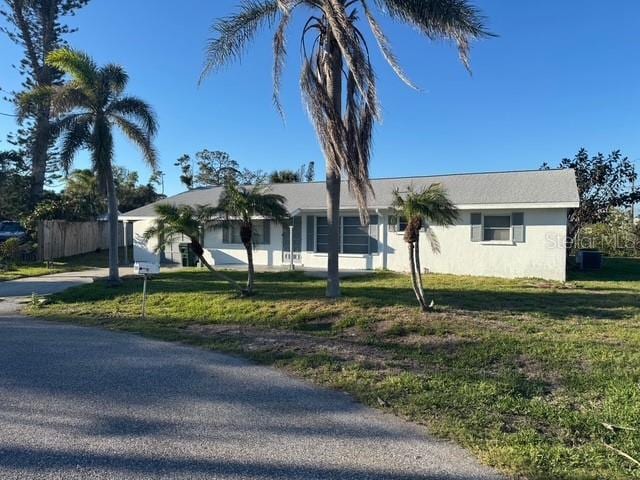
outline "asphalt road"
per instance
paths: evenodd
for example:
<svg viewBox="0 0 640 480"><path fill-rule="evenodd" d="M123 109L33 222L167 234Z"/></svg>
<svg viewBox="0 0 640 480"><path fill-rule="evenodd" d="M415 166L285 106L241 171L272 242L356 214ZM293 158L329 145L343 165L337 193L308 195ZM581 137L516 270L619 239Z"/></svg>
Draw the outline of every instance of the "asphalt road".
<svg viewBox="0 0 640 480"><path fill-rule="evenodd" d="M485 480L501 478L488 469L478 465L471 455L457 446L428 437L422 428L359 405L345 394L315 387L269 368L253 365L234 357L120 333L40 321L14 315L0 317L0 477L4 479L272 479Z"/></svg>

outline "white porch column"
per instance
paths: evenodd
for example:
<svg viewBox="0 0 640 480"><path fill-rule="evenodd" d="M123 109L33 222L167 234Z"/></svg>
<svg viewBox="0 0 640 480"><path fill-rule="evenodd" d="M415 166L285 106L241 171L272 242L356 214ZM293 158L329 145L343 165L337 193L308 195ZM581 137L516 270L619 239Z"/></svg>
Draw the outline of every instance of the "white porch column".
<svg viewBox="0 0 640 480"><path fill-rule="evenodd" d="M124 264L125 266L129 264L128 254L127 233L127 226L129 222L125 220L124 222L123 220L123 236L124 258Z"/></svg>
<svg viewBox="0 0 640 480"><path fill-rule="evenodd" d="M388 220L389 216L386 214L381 214L382 222L378 222L381 224L383 230L382 235L382 268L386 270L387 269L388 255Z"/></svg>

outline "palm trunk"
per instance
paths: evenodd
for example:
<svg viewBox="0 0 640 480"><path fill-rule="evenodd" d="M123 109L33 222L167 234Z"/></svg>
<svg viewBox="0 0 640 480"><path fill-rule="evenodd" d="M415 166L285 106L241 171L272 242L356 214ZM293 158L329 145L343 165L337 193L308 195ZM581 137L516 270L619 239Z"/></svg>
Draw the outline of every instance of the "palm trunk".
<svg viewBox="0 0 640 480"><path fill-rule="evenodd" d="M112 168L110 161L107 170L107 174L105 179L106 183L108 207L109 241L109 272L108 283L113 286L121 284L118 265L119 261L118 256L118 205Z"/></svg>
<svg viewBox="0 0 640 480"><path fill-rule="evenodd" d="M191 238L190 248L198 258L202 265L203 265L211 272L223 280L227 282L235 289L242 294L242 289L235 280L214 269L212 265L205 259L204 254L204 249L198 240Z"/></svg>
<svg viewBox="0 0 640 480"><path fill-rule="evenodd" d="M423 298L419 291L418 287L418 283L416 275L415 254L414 256L415 246L414 242L408 242L409 257L412 286L420 307L424 310L426 309Z"/></svg>
<svg viewBox="0 0 640 480"><path fill-rule="evenodd" d="M50 138L50 131L48 109L48 105L41 107L35 121L35 137L33 140L33 145L31 151L31 159L32 163L31 168L31 183L30 198L31 206L34 207L42 200L46 173L48 150Z"/></svg>
<svg viewBox="0 0 640 480"><path fill-rule="evenodd" d="M428 309L428 304L425 298L424 293L424 289L422 279L422 274L420 258L419 241L419 235L417 241L415 242L414 255L414 260L416 272L417 284L417 288L422 300L421 304L423 307L423 309Z"/></svg>
<svg viewBox="0 0 640 480"><path fill-rule="evenodd" d="M340 296L339 264L340 238L340 219L339 215L340 205L341 172L337 158L332 159L328 158L326 180L327 202L328 238L327 283L326 296L330 298L336 298ZM326 63L325 76L328 94L339 117L341 117L342 105L342 60L339 48L330 32L327 39L326 53L327 57Z"/></svg>
<svg viewBox="0 0 640 480"><path fill-rule="evenodd" d="M245 243L245 248L247 253L248 269L248 276L246 288L246 292L249 296L253 294L253 288L254 284L255 272L253 258L253 249L252 244L252 242Z"/></svg>

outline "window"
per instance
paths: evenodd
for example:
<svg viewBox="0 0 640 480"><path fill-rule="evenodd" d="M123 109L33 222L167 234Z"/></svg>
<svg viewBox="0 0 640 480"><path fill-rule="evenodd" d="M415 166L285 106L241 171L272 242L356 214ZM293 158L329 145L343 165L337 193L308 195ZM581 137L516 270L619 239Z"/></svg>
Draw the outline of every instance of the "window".
<svg viewBox="0 0 640 480"><path fill-rule="evenodd" d="M510 241L511 223L511 215L484 215L484 230L483 241Z"/></svg>
<svg viewBox="0 0 640 480"><path fill-rule="evenodd" d="M484 215L480 213L470 213L471 242L491 241L521 243L525 242L525 214L522 212L516 212L506 215Z"/></svg>
<svg viewBox="0 0 640 480"><path fill-rule="evenodd" d="M269 232L270 224L269 220L255 220L252 222L253 228L252 240L254 245L262 245L270 243L269 236ZM242 244L240 233L240 222L234 220L230 225L224 228L223 235L223 244Z"/></svg>
<svg viewBox="0 0 640 480"><path fill-rule="evenodd" d="M375 214L370 217L370 226L361 226L359 217L340 217L340 253L349 254L365 254L376 253L378 249L377 230L378 218ZM315 240L316 240L315 251L319 253L324 253L328 252L328 222L326 217L316 217Z"/></svg>
<svg viewBox="0 0 640 480"><path fill-rule="evenodd" d="M326 217L316 217L316 252L324 253L328 252L328 222Z"/></svg>
<svg viewBox="0 0 640 480"><path fill-rule="evenodd" d="M342 217L342 253L351 254L369 254L369 237L368 226L361 226L359 217Z"/></svg>
<svg viewBox="0 0 640 480"><path fill-rule="evenodd" d="M393 215L389 217L389 231L400 232L404 232L406 229L408 223L407 219L403 216L395 216Z"/></svg>

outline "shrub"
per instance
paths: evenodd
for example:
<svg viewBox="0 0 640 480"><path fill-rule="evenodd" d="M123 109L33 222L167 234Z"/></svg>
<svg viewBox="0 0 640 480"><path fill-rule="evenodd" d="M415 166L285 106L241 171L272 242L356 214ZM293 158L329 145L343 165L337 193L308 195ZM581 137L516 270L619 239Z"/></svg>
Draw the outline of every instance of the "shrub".
<svg viewBox="0 0 640 480"><path fill-rule="evenodd" d="M14 265L19 260L21 251L20 240L16 238L11 238L0 244L0 263L4 264L8 266Z"/></svg>

